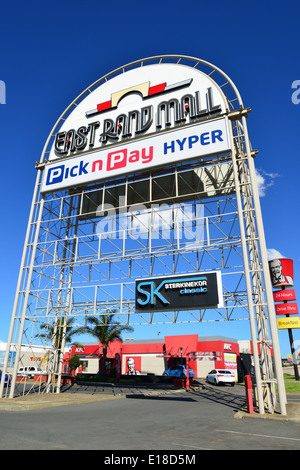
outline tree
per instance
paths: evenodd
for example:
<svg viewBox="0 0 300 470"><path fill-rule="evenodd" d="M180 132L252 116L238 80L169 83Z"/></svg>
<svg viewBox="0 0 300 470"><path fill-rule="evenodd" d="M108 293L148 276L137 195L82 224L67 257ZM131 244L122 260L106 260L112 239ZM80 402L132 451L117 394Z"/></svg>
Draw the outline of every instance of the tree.
<svg viewBox="0 0 300 470"><path fill-rule="evenodd" d="M62 344L65 322L66 321L65 344L70 344L79 347L83 346L76 342L72 342L72 337L78 333L78 328L74 328L73 324L75 321L75 317L70 317L66 319L66 317L62 317L58 319L57 329L54 324L41 324L40 328L40 332L34 338L42 338L51 342L55 341L54 342L54 348L60 351Z"/></svg>
<svg viewBox="0 0 300 470"><path fill-rule="evenodd" d="M81 364L79 356L75 353L70 359L69 362L69 366L72 372L73 370L74 372L74 376L76 370L80 365Z"/></svg>
<svg viewBox="0 0 300 470"><path fill-rule="evenodd" d="M58 369L61 359L63 339L65 328L65 344L68 344L79 347L83 345L77 342L71 342L74 335L78 334L78 328L74 328L73 324L75 321L75 317L59 317L56 328L55 324L40 324L40 332L34 338L42 338L52 343L54 348L57 352L57 356L56 358L54 367ZM66 322L66 329L65 326L65 320Z"/></svg>
<svg viewBox="0 0 300 470"><path fill-rule="evenodd" d="M133 328L127 325L122 325L114 321L114 314L110 314L108 315L100 315L100 317L91 316L87 317L87 322L89 325L79 328L78 327L77 333L86 333L91 335L99 340L102 345L103 351L102 374L105 375L106 365L107 350L110 342L115 341L113 340L121 339L121 335L123 331L133 331ZM99 359L99 374L100 372L100 357Z"/></svg>

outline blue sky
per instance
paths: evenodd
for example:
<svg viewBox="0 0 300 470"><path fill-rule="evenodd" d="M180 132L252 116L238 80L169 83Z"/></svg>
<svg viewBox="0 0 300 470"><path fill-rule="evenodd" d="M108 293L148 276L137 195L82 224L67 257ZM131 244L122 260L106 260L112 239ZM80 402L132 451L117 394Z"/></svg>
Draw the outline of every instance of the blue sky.
<svg viewBox="0 0 300 470"><path fill-rule="evenodd" d="M246 107L253 108L248 120L248 126L253 148L260 150L255 162L260 175L259 180L262 192L261 203L268 249L278 250L283 256L294 259L295 292L300 296L299 197L299 143L300 105L292 102L292 83L300 78L299 53L299 24L300 4L296 1L275 2L267 0L247 2L225 1L203 2L198 0L172 1L131 2L76 1L54 1L50 3L31 1L25 3L20 1L2 2L0 38L1 47L0 78L6 85L6 104L0 104L1 206L0 255L1 262L0 295L0 340L6 341L9 327L28 216L36 174L35 161L39 159L46 139L55 121L74 98L89 85L108 72L135 60L161 54L182 54L201 58L216 65L229 75L238 87ZM250 339L249 326L243 322L227 323L195 324L192 330L200 335L222 334L240 339ZM134 332L135 337L145 338L185 332L180 325L175 325L167 331L158 325ZM282 357L290 353L287 331L279 331ZM293 330L294 339L300 341L300 330Z"/></svg>

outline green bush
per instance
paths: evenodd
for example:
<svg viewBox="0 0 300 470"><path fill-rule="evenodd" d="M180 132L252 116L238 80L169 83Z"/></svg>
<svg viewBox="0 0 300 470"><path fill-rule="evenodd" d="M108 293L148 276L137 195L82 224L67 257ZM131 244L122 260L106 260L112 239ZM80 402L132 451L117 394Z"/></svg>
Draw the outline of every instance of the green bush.
<svg viewBox="0 0 300 470"><path fill-rule="evenodd" d="M81 364L79 356L75 353L70 359L69 361L69 365L70 369L75 371Z"/></svg>

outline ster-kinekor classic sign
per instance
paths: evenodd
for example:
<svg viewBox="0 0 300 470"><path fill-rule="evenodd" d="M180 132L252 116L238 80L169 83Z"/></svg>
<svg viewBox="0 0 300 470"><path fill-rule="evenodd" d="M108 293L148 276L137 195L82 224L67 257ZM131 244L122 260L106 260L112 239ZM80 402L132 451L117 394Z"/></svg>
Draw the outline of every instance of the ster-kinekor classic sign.
<svg viewBox="0 0 300 470"><path fill-rule="evenodd" d="M219 308L223 307L223 302L221 276L221 272L199 273L158 278L142 279L136 280L135 289L135 307L136 311L147 311L182 310L208 308Z"/></svg>
<svg viewBox="0 0 300 470"><path fill-rule="evenodd" d="M206 75L198 70L178 64L157 64L142 67L125 72L103 83L78 104L76 108L66 119L57 133L44 171L41 192L49 192L120 176L138 171L142 171L180 161L220 154L231 149L227 118L224 114L226 110L225 99L219 87Z"/></svg>

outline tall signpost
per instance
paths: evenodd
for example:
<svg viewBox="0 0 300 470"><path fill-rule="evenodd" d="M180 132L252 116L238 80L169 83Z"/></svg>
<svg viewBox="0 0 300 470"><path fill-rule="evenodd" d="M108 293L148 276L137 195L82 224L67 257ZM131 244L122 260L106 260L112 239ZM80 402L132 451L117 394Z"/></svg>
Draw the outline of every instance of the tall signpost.
<svg viewBox="0 0 300 470"><path fill-rule="evenodd" d="M167 55L146 58L129 64L109 73L91 85L72 102L53 126L40 159L36 164L37 177L21 264L3 373L9 368L9 353L14 349L16 357L9 397L13 399L18 368L22 363L21 343L47 342L40 329L52 332L52 348L48 358L48 380L46 391L60 392L63 355L68 318L74 317L79 327L85 324L86 315L107 315L113 312L116 321L125 324L182 323L244 320L249 322L252 340L259 411L273 413L277 402L275 387L277 383L281 414L286 414L286 403L275 314L254 165L254 152L250 145L246 120L250 109L245 107L235 84L221 69L203 60L187 56ZM267 402L263 396L263 386L267 391Z"/></svg>
<svg viewBox="0 0 300 470"><path fill-rule="evenodd" d="M283 258L279 259L274 259L269 262L270 271L272 283L274 289L281 289L281 290L273 292L274 302L276 302L275 307L277 318L277 324L279 329L287 329L288 333L292 356L295 376L295 380L299 382L299 373L297 365L297 361L295 354L294 342L292 329L296 328L300 328L300 317L290 317L290 315L299 314L297 302L290 302L296 300L295 289L288 289L294 286L293 261L291 259ZM283 315L287 315L284 318Z"/></svg>

